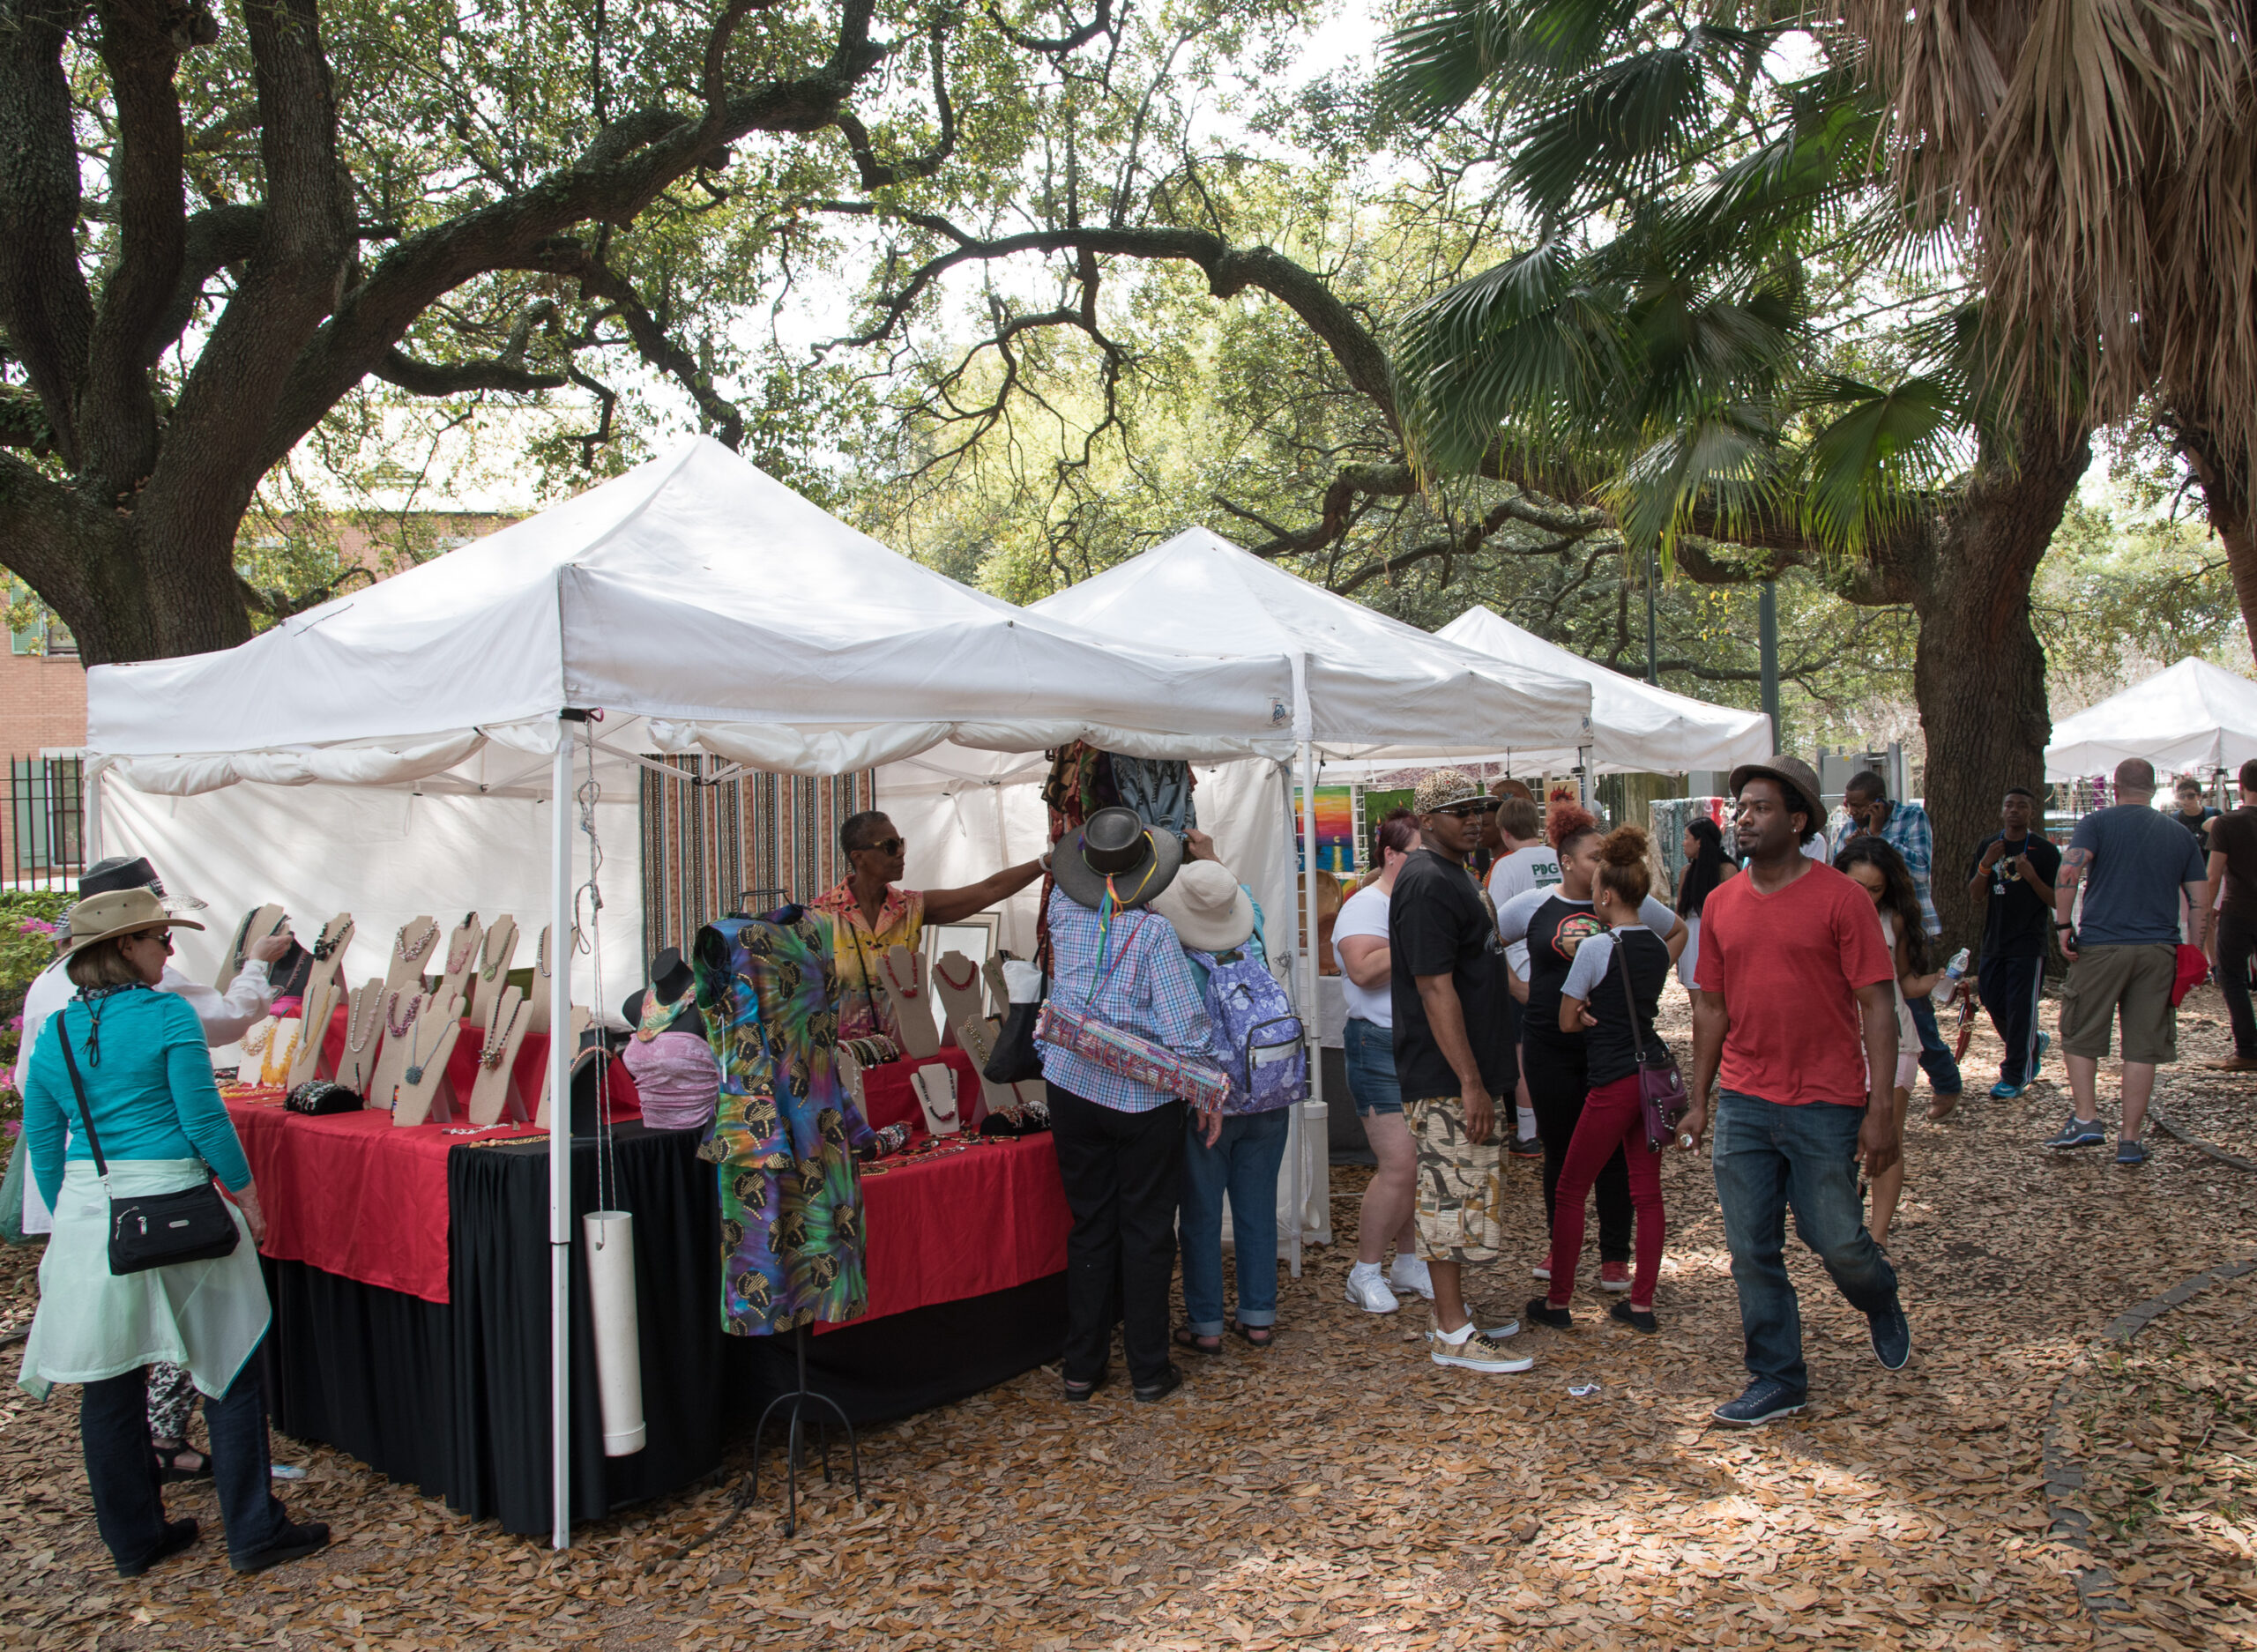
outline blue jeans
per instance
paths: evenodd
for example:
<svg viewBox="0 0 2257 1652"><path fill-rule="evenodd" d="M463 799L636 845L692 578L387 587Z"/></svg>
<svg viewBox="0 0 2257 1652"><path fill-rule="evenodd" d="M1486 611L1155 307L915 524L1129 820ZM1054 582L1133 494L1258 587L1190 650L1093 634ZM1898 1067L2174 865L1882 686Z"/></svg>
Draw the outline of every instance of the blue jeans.
<svg viewBox="0 0 2257 1652"><path fill-rule="evenodd" d="M1183 1291L1188 1328L1198 1336L1219 1336L1224 1328L1224 1288L1220 1234L1224 1198L1230 1202L1238 1275L1238 1321L1247 1327L1267 1327L1276 1322L1277 1254L1277 1186L1289 1135L1290 1106L1257 1113L1226 1116L1215 1145L1204 1145L1197 1116L1188 1118L1181 1216Z"/></svg>
<svg viewBox="0 0 2257 1652"><path fill-rule="evenodd" d="M1367 1118L1375 1113L1402 1113L1403 1103L1394 1060L1392 1031L1359 1016L1347 1019L1344 1030L1344 1061L1351 1095L1359 1118Z"/></svg>
<svg viewBox="0 0 2257 1652"><path fill-rule="evenodd" d="M123 1566L142 1562L161 1542L166 1517L148 1423L145 1368L83 1385L80 1416L82 1446L99 1530L114 1559ZM222 1398L204 1400L211 1460L230 1555L239 1561L275 1544L283 1536L287 1520L282 1505L272 1495L267 1413L254 1355Z"/></svg>
<svg viewBox="0 0 2257 1652"><path fill-rule="evenodd" d="M1962 1090L1963 1082L1950 1046L1941 1038L1931 998L1907 999L1906 1002L1922 1047L1918 1063L1928 1077L1933 1090L1937 1095L1957 1095Z"/></svg>
<svg viewBox="0 0 2257 1652"><path fill-rule="evenodd" d="M1857 1146L1864 1110L1823 1103L1784 1106L1725 1090L1718 1091L1712 1128L1712 1164L1742 1318L1745 1363L1752 1378L1774 1380L1800 1395L1808 1392L1798 1298L1784 1262L1784 1218L1791 1207L1799 1237L1819 1258L1851 1306L1869 1316L1897 1304L1897 1276L1864 1225L1858 1190Z"/></svg>

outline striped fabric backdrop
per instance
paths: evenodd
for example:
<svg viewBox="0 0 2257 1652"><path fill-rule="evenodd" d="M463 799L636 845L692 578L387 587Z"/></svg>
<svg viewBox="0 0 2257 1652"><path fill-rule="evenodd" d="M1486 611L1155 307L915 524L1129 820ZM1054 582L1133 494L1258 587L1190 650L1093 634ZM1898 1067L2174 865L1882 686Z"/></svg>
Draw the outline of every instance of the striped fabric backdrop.
<svg viewBox="0 0 2257 1652"><path fill-rule="evenodd" d="M736 910L764 911L791 899L811 900L843 876L837 845L838 826L847 815L872 805L875 792L873 772L815 778L759 772L713 785L695 784L697 777L719 761L696 756L651 756L651 761L673 767L684 776L678 781L644 769L639 772L644 955L648 958L667 945L686 949L703 924Z"/></svg>

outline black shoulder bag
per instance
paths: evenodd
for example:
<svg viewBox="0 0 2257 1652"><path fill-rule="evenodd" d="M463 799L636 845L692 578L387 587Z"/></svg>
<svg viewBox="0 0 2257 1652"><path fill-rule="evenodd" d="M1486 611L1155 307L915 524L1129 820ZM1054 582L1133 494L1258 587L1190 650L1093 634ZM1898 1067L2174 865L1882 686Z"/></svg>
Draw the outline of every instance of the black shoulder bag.
<svg viewBox="0 0 2257 1652"><path fill-rule="evenodd" d="M1626 947L1619 936L1613 950L1624 986L1634 1057L1636 1062L1642 1120L1648 1150L1657 1154L1670 1146L1678 1124L1688 1109L1689 1102L1679 1068L1666 1044L1657 1036L1650 1048L1645 1042L1628 968Z"/></svg>
<svg viewBox="0 0 2257 1652"><path fill-rule="evenodd" d="M121 1199L109 1195L108 1165L95 1132L82 1080L64 1026L65 1011L57 1011L49 1027L50 1035L60 1040L79 1112L109 1208L108 1262L112 1275L120 1276L176 1263L223 1258L235 1251L241 1232L210 1177L194 1187L171 1193Z"/></svg>

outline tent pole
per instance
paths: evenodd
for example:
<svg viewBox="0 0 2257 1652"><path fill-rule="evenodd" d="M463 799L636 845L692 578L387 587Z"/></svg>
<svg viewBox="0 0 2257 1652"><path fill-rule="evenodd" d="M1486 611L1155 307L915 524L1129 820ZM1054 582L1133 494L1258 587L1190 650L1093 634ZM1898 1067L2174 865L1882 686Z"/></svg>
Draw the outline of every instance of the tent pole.
<svg viewBox="0 0 2257 1652"><path fill-rule="evenodd" d="M107 763L94 762L83 764L82 800L83 816L81 857L83 865L91 866L104 857L102 803Z"/></svg>
<svg viewBox="0 0 2257 1652"><path fill-rule="evenodd" d="M1312 742L1305 737L1300 749L1302 807L1300 820L1306 945L1303 950L1305 1031L1320 1024L1319 908L1316 881L1320 874L1315 824L1316 772ZM1321 1037L1309 1048L1310 1098L1296 1112L1304 1115L1294 1120L1288 1149L1294 1154L1292 1179L1294 1221L1291 1239L1290 1275L1296 1279L1301 1276L1303 1237L1307 1225L1308 1134L1311 1118L1325 1118Z"/></svg>
<svg viewBox="0 0 2257 1652"><path fill-rule="evenodd" d="M577 951L571 927L571 722L560 718L551 774L552 828L551 993L548 1056L551 1289L551 1447L552 1547L561 1551L570 1545L570 1255L571 1181L571 1060L570 971Z"/></svg>

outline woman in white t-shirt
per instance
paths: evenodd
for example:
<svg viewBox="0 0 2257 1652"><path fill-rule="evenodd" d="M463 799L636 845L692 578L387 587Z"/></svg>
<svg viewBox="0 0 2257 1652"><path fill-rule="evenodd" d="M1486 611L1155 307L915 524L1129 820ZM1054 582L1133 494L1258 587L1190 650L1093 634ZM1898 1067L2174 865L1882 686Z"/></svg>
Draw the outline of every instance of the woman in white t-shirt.
<svg viewBox="0 0 2257 1652"><path fill-rule="evenodd" d="M1349 1302L1372 1313L1393 1313L1400 1305L1396 1289L1433 1297L1426 1263L1418 1256L1414 1215L1417 1150L1404 1116L1394 1063L1389 911L1397 870L1419 842L1416 817L1398 808L1382 819L1376 831L1381 874L1351 897L1339 912L1332 933L1347 1011L1344 1039L1348 1086L1378 1165L1359 1208L1358 1256L1347 1280ZM1390 1275L1383 1276L1381 1264L1391 1239L1397 1253Z"/></svg>

